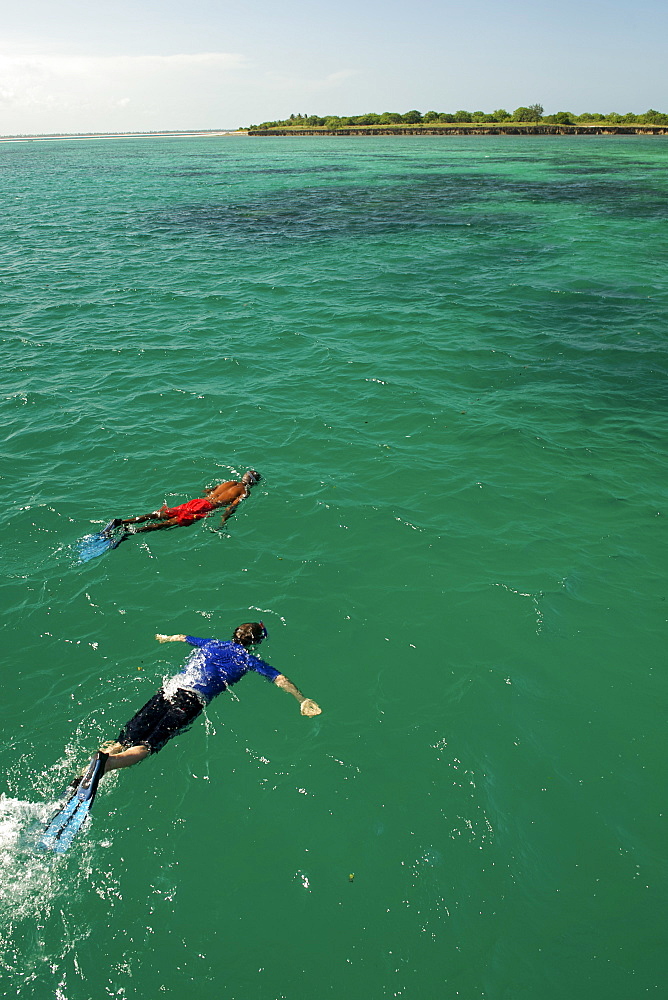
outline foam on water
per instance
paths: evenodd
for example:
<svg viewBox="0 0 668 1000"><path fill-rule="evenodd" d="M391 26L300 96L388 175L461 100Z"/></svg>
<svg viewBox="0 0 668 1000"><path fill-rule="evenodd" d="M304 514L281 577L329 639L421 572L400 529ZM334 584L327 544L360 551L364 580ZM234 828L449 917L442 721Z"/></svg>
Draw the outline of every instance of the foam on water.
<svg viewBox="0 0 668 1000"><path fill-rule="evenodd" d="M55 809L55 803L32 803L11 798L2 793L0 797L0 910L5 918L17 919L36 918L49 909L54 893L53 867L50 859L37 852L35 845L40 832Z"/></svg>
<svg viewBox="0 0 668 1000"><path fill-rule="evenodd" d="M62 921L67 922L63 909L68 910L68 901L63 890L62 867L54 854L37 850L36 841L55 808L55 803L35 803L12 798L2 794L0 798L0 920L4 929L0 941L0 962L6 982L8 978L28 989L48 962L54 969L68 950L67 943L55 949L45 941L45 927L63 912ZM79 938L85 938L87 931L81 929L74 934ZM75 875L73 887L78 880Z"/></svg>

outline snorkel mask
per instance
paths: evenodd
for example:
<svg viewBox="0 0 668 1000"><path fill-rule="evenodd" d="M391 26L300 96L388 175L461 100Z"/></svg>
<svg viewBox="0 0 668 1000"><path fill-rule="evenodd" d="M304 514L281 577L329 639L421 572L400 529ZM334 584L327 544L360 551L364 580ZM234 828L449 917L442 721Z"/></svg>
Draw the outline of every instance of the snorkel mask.
<svg viewBox="0 0 668 1000"><path fill-rule="evenodd" d="M268 632L263 622L249 622L239 626L235 630L232 636L232 641L237 642L246 647L261 643L264 639L268 638Z"/></svg>

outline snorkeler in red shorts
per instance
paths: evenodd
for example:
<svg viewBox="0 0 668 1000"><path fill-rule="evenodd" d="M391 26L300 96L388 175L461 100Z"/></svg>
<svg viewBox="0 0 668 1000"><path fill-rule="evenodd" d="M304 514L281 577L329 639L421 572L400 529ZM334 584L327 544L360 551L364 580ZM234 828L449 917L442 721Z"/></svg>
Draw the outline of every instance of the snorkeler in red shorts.
<svg viewBox="0 0 668 1000"><path fill-rule="evenodd" d="M221 527L233 513L241 501L250 495L250 491L253 485L261 480L261 476L256 470L248 470L240 481L227 481L206 491L206 497L194 499L174 507L164 506L157 511L132 518L118 519L113 523L113 527L134 525L147 521L155 522L142 527L133 528L133 532L144 532L179 526L187 526L205 517L216 508L225 507L221 521Z"/></svg>

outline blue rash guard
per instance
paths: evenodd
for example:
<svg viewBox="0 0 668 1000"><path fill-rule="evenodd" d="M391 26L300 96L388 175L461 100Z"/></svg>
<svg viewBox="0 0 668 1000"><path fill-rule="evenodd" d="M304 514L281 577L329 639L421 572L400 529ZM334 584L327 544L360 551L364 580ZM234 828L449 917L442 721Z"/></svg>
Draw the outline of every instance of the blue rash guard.
<svg viewBox="0 0 668 1000"><path fill-rule="evenodd" d="M186 636L184 641L197 648L190 654L183 670L171 678L164 687L167 692L170 688L194 691L207 704L215 697L230 686L236 683L251 669L273 682L281 672L250 653L242 644L232 641L222 641Z"/></svg>

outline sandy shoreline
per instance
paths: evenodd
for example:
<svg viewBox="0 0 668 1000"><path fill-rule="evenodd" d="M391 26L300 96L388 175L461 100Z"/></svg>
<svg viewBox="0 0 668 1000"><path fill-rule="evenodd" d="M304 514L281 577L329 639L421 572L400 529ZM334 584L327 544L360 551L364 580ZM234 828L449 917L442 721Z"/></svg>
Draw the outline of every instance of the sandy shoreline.
<svg viewBox="0 0 668 1000"><path fill-rule="evenodd" d="M7 143L13 142L58 141L104 139L146 139L162 137L182 138L195 137L223 137L233 135L246 135L247 133L234 130L212 130L208 131L174 132L103 133L66 134L50 135L0 136L0 142Z"/></svg>

